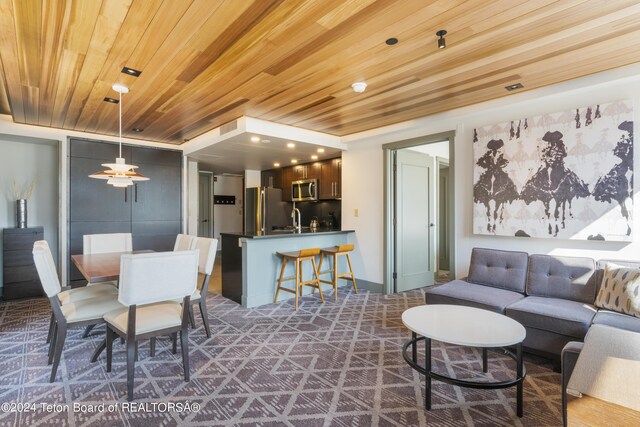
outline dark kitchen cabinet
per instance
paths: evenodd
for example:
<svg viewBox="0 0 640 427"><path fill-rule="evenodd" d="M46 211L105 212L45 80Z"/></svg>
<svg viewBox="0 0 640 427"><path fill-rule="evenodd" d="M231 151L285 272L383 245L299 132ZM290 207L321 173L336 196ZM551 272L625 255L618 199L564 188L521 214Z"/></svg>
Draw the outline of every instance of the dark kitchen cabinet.
<svg viewBox="0 0 640 427"><path fill-rule="evenodd" d="M292 201L291 186L292 182L299 178L294 178L294 167L286 167L282 169L282 197L283 201Z"/></svg>
<svg viewBox="0 0 640 427"><path fill-rule="evenodd" d="M298 165L293 167L294 171L294 180L313 179L320 179L320 172L321 162L316 162L314 163Z"/></svg>
<svg viewBox="0 0 640 427"><path fill-rule="evenodd" d="M321 170L319 182L319 199L337 199L341 198L341 158L337 158L324 161L321 164Z"/></svg>
<svg viewBox="0 0 640 427"><path fill-rule="evenodd" d="M317 179L319 188L318 198L326 200L337 199L341 199L341 158L336 158L328 160L306 164L286 167L279 169L264 171L262 173L262 186L269 186L269 177L273 175L275 171L280 171L279 178L283 194L283 200L288 201L292 201L291 188L291 182L304 179Z"/></svg>
<svg viewBox="0 0 640 427"><path fill-rule="evenodd" d="M266 187L277 188L282 188L282 169L272 169L270 170L266 170L261 172L261 178L262 186Z"/></svg>
<svg viewBox="0 0 640 427"><path fill-rule="evenodd" d="M181 232L182 157L181 152L177 151L127 146L123 146L123 155L127 162L139 166L138 172L151 179L125 189L112 187L103 180L89 178L88 174L105 169L100 163L113 162L118 155L118 144L76 139L70 139L69 214L69 255L82 253L83 235L105 233L132 233L134 250L147 249L158 251L167 251L172 249L177 234ZM84 278L69 259L69 280L73 283Z"/></svg>
<svg viewBox="0 0 640 427"><path fill-rule="evenodd" d="M37 271L34 264L32 252L34 242L44 239L44 234L43 227L32 227L30 228L10 228L4 229L3 234L3 299L7 300L21 298L42 296L44 294L42 288Z"/></svg>

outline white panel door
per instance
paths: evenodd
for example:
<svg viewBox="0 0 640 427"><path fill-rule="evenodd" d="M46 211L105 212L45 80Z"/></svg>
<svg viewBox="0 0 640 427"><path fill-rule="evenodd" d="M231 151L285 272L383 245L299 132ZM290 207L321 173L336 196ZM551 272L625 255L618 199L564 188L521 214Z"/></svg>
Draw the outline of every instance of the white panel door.
<svg viewBox="0 0 640 427"><path fill-rule="evenodd" d="M398 150L396 154L396 234L396 291L401 292L434 284L436 266L435 251L435 229L434 225L435 215L435 166L434 157L408 150Z"/></svg>

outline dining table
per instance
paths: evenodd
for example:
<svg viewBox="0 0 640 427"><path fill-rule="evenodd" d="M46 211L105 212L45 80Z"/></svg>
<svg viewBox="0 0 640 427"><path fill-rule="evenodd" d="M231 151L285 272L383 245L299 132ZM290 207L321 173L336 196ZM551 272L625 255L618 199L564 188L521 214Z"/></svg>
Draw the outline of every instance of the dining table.
<svg viewBox="0 0 640 427"><path fill-rule="evenodd" d="M118 280L120 272L120 260L122 255L129 254L148 253L155 252L152 250L139 250L135 251L105 253L89 254L79 254L70 256L73 262L88 283L98 283Z"/></svg>

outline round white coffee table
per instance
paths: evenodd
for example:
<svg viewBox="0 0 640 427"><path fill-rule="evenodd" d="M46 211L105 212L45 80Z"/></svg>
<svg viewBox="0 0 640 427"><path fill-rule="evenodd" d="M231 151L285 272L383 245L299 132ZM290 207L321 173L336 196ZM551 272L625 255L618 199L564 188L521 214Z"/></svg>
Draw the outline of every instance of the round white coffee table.
<svg viewBox="0 0 640 427"><path fill-rule="evenodd" d="M522 360L522 342L526 335L525 328L518 322L501 314L477 308L454 305L424 305L411 308L402 313L402 320L405 326L412 331L412 339L403 345L403 357L410 366L425 376L425 405L427 410L431 410L431 379L463 387L483 389L496 389L517 386L517 415L522 418L523 410L523 382L526 375ZM431 339L457 345L483 348L483 372L487 372L487 349L516 345L516 354L505 349L505 353L516 360L516 377L512 380L492 382L464 380L453 378L436 373L431 370ZM425 340L425 366L420 366L417 361L417 342ZM409 346L413 349L411 357L406 354Z"/></svg>

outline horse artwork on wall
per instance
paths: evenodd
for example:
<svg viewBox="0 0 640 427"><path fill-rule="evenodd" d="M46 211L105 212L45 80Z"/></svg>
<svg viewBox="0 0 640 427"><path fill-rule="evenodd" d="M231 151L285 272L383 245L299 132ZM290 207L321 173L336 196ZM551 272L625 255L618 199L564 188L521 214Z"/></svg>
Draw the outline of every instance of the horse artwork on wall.
<svg viewBox="0 0 640 427"><path fill-rule="evenodd" d="M476 128L473 133L474 173L473 195L474 199L473 234L548 238L620 241L631 241L633 224L633 111L631 101L622 100L614 102L583 107L561 112L520 119Z"/></svg>

